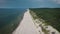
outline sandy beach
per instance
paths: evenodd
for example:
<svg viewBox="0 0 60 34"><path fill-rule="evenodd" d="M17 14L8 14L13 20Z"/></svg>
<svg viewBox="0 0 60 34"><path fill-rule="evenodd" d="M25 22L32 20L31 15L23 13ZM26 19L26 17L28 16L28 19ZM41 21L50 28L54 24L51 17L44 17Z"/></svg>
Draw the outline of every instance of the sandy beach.
<svg viewBox="0 0 60 34"><path fill-rule="evenodd" d="M39 33L36 29L36 27L33 22L33 21L29 12L29 8L25 13L23 19L20 24L17 28L12 34L39 34Z"/></svg>

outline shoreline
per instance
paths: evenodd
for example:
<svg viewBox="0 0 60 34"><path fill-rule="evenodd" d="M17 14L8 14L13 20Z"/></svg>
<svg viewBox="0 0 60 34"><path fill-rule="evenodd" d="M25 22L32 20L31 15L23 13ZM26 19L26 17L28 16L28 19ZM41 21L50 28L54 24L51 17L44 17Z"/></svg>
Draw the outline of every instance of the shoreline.
<svg viewBox="0 0 60 34"><path fill-rule="evenodd" d="M27 10L24 14L23 18L21 22L17 28L12 34L39 34L39 32L37 31L32 19L30 13L29 14L29 9L27 9Z"/></svg>

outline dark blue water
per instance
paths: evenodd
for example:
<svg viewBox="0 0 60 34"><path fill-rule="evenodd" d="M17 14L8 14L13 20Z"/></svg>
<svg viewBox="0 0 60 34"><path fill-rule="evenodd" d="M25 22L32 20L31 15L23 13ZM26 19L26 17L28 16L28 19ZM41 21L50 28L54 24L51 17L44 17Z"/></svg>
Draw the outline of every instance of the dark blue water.
<svg viewBox="0 0 60 34"><path fill-rule="evenodd" d="M0 8L0 30L2 31L0 32L1 34L4 34L4 31L6 34L8 34L7 32L9 31L9 34L11 31L10 31L11 29L13 29L12 32L17 26L18 24L22 19L23 18L24 12L26 11L26 9L21 9L21 8ZM5 32L6 30L7 32ZM13 24L13 25L12 25ZM9 29L10 29L10 30ZM8 30L8 31L7 30Z"/></svg>

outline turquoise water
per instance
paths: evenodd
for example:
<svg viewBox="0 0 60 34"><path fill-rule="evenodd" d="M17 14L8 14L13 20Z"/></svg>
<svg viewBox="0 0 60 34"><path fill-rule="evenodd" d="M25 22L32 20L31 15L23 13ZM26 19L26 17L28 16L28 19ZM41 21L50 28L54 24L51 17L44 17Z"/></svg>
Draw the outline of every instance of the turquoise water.
<svg viewBox="0 0 60 34"><path fill-rule="evenodd" d="M0 8L0 34L11 34L12 31L15 30L15 29L18 25L21 20L22 20L24 13L26 10L26 9L14 8Z"/></svg>

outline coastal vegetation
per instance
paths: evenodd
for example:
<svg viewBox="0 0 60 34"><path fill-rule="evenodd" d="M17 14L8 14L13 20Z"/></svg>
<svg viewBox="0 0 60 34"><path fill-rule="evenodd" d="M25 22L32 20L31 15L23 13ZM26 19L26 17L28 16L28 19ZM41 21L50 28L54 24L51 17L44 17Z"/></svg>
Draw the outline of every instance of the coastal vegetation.
<svg viewBox="0 0 60 34"><path fill-rule="evenodd" d="M46 25L51 25L52 26L60 32L60 8L30 8L30 11L33 12L37 15L37 18L41 19L40 18L46 21L44 23L48 24ZM32 17L35 18L36 18L36 17Z"/></svg>

